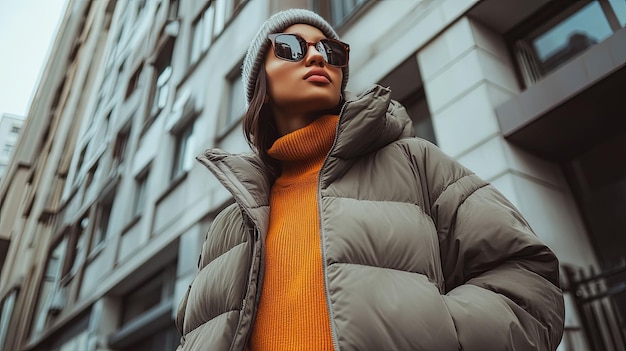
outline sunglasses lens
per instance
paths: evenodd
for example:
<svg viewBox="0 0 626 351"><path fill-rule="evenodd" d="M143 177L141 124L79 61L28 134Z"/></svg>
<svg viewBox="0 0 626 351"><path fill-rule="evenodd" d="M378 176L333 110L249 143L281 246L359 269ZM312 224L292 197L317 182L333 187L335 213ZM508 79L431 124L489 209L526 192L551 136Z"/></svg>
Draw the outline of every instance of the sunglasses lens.
<svg viewBox="0 0 626 351"><path fill-rule="evenodd" d="M331 40L326 39L322 39L316 46L316 48L322 55L324 59L328 64L336 66L343 66L347 64L347 52L345 48L341 43Z"/></svg>
<svg viewBox="0 0 626 351"><path fill-rule="evenodd" d="M304 58L307 46L305 42L301 42L299 38L293 35L280 35L275 38L275 53L279 58L290 61L299 61Z"/></svg>
<svg viewBox="0 0 626 351"><path fill-rule="evenodd" d="M308 51L308 45L306 41L299 36L292 34L280 34L274 37L274 51L276 56L284 60L295 62L303 59ZM328 64L341 67L347 65L348 59L348 53L346 47L340 42L329 39L323 39L314 45L316 49Z"/></svg>

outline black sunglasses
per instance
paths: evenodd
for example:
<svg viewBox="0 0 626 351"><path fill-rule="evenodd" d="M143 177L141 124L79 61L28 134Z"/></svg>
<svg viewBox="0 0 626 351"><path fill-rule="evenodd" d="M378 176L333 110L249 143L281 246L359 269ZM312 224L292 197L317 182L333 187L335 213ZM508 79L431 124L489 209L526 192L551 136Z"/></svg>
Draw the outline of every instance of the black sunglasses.
<svg viewBox="0 0 626 351"><path fill-rule="evenodd" d="M302 60L306 55L309 46L314 46L318 52L322 55L324 61L330 65L338 67L345 67L348 63L350 46L345 43L338 40L324 38L315 43L308 42L303 38L297 34L281 33L267 35L273 44L275 56L286 61L297 62Z"/></svg>

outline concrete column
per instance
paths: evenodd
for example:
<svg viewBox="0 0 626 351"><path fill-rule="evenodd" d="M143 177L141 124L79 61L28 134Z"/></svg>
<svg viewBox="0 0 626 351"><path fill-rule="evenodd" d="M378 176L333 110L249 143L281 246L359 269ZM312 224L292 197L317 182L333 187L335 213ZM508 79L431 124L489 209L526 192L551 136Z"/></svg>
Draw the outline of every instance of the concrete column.
<svg viewBox="0 0 626 351"><path fill-rule="evenodd" d="M491 182L519 208L537 233L557 254L562 263L596 264L595 258L582 221L567 183L559 166L536 157L508 143L501 134L495 112L495 108L520 92L515 75L513 63L502 36L472 19L464 17L453 24L418 53L418 59L438 143L442 150L458 160L483 178Z"/></svg>

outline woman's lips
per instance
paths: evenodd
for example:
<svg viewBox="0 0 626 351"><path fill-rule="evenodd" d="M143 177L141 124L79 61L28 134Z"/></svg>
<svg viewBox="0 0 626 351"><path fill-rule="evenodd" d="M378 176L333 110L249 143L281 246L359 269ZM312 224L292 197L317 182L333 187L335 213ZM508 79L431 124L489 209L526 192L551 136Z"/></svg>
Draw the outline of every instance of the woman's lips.
<svg viewBox="0 0 626 351"><path fill-rule="evenodd" d="M307 81L316 83L329 84L331 81L329 74L322 68L320 67L316 67L311 69L307 72L307 74L302 78Z"/></svg>
<svg viewBox="0 0 626 351"><path fill-rule="evenodd" d="M305 80L310 82L321 83L330 83L330 80L326 77L322 75L309 75Z"/></svg>

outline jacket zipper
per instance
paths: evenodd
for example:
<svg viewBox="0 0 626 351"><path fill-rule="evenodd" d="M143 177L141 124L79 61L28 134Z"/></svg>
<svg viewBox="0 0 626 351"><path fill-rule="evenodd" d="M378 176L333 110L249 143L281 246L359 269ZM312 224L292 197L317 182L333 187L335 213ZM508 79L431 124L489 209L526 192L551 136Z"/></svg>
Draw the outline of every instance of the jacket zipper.
<svg viewBox="0 0 626 351"><path fill-rule="evenodd" d="M318 203L318 217L320 232L323 276L324 280L324 289L331 330L331 335L333 344L333 348L337 351L340 351L337 335L337 331L334 322L334 314L331 305L328 286L329 284L328 280L325 245L326 243L324 232L322 217L322 212L321 208L322 204L321 187L321 176L326 166L330 154L335 147L338 137L339 124L345 107L347 102L342 106L339 116L339 121L336 128L335 138L333 144L320 169L318 176L318 187L317 191Z"/></svg>
<svg viewBox="0 0 626 351"><path fill-rule="evenodd" d="M330 155L336 146L338 140L339 128L345 108L349 101L345 101L341 109L339 115L339 121L336 128L336 132L334 140L330 150L323 163L318 176L318 187L317 191L318 201L318 217L320 229L322 264L324 279L324 287L331 331L331 335L333 343L333 346L336 351L340 351L337 334L336 326L334 323L334 318L333 309L332 309L329 295L327 267L325 246L326 242L324 232L322 217L322 212L321 208L322 204L321 187L321 176L327 164ZM360 98L372 92L376 87L372 87L358 96Z"/></svg>

